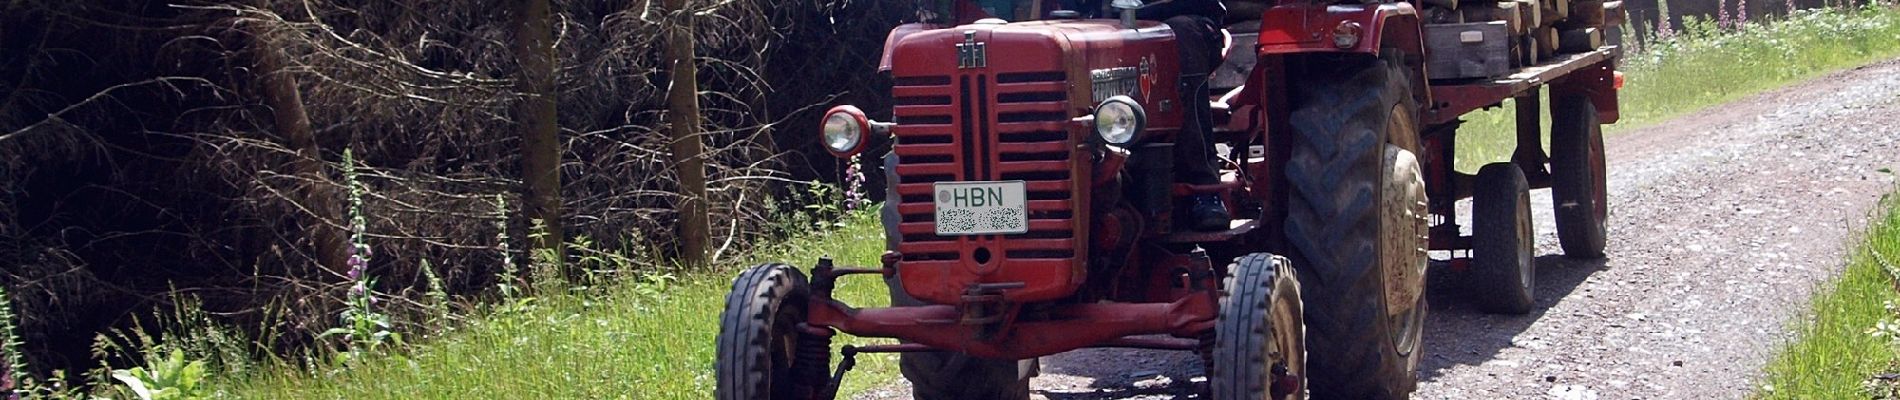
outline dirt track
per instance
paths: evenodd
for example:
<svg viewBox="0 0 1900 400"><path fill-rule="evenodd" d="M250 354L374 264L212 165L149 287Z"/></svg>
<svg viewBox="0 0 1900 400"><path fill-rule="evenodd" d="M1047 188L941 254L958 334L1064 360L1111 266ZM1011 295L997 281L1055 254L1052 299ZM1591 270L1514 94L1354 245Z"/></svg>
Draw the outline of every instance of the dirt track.
<svg viewBox="0 0 1900 400"><path fill-rule="evenodd" d="M1702 399L1743 397L1756 389L1760 368L1787 337L1785 326L1803 309L1812 290L1840 269L1845 251L1883 193L1894 188L1894 170L1900 170L1900 59L1832 75L1607 139L1611 210L1610 235L1606 260L1580 261L1559 257L1546 191L1533 192L1538 223L1538 309L1528 316L1483 315L1462 298L1449 274L1434 272L1429 295L1431 306L1416 398ZM1189 354L1132 350L1085 350L1044 358L1042 376L1033 381L1037 394L1048 399L1189 399L1201 375L1199 361ZM860 399L905 398L902 382L861 395Z"/></svg>

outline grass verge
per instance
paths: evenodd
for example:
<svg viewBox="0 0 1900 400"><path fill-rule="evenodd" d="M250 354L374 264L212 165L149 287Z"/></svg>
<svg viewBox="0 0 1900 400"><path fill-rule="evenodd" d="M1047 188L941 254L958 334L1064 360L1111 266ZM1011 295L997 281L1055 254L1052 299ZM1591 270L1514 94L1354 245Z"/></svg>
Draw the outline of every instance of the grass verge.
<svg viewBox="0 0 1900 400"><path fill-rule="evenodd" d="M1831 399L1870 398L1869 388L1862 384L1877 373L1895 371L1900 349L1893 334L1900 333L1895 306L1900 303L1900 292L1895 291L1892 262L1900 261L1900 198L1890 197L1884 204L1887 212L1869 228L1866 241L1855 250L1843 274L1812 300L1810 315L1796 322L1797 339L1786 346L1764 369L1766 378L1755 397L1770 399Z"/></svg>
<svg viewBox="0 0 1900 400"><path fill-rule="evenodd" d="M1754 22L1741 31L1723 32L1716 29L1713 22L1691 20L1684 32L1675 38L1628 52L1619 70L1625 73L1627 85L1620 91L1621 121L1606 127L1606 134L1656 123L1678 115L1715 110L1710 108L1746 96L1843 69L1900 56L1900 9L1884 6L1868 6L1856 8L1802 10L1785 19ZM1508 99L1502 107L1469 114L1459 130L1457 169L1473 173L1485 163L1507 161L1514 144L1515 105ZM1544 121L1547 136L1549 119L1546 110Z"/></svg>
<svg viewBox="0 0 1900 400"><path fill-rule="evenodd" d="M519 305L497 307L470 318L466 325L405 353L368 359L346 368L295 368L285 365L248 376L223 378L215 383L219 391L236 398L279 399L441 399L498 398L589 399L703 399L712 392L714 347L723 300L736 269L693 275L672 282L650 281L612 288L607 295L564 295L538 298ZM793 239L751 257L752 262L783 262L807 266L821 255L831 255L842 265L875 266L884 244L875 213L854 213L836 230ZM896 377L895 356L862 355L843 392L854 393ZM836 295L857 306L887 305L883 284L873 276L842 279ZM833 345L870 343L870 339L843 337Z"/></svg>

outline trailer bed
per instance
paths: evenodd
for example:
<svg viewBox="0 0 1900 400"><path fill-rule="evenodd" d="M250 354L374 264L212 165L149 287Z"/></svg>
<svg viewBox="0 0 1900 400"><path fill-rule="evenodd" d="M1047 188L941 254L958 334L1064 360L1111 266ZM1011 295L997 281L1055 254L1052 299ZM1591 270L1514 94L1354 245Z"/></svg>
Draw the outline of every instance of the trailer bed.
<svg viewBox="0 0 1900 400"><path fill-rule="evenodd" d="M1504 77L1444 84L1434 81L1430 88L1433 106L1422 115L1426 125L1435 125L1450 122L1469 112L1498 105L1505 99L1511 98L1583 68L1612 60L1616 46L1604 46L1592 51L1560 55L1547 62L1521 69Z"/></svg>

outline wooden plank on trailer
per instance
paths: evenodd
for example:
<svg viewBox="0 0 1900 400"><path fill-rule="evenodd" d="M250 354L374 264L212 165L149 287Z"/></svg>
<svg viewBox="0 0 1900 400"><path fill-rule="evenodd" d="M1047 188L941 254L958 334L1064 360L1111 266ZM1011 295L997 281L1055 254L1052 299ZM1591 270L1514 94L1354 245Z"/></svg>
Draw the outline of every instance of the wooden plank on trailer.
<svg viewBox="0 0 1900 400"><path fill-rule="evenodd" d="M1603 47L1592 51L1559 55L1535 66L1518 70L1506 76L1488 80L1456 84L1445 84L1434 82L1430 88L1435 106L1422 115L1425 123L1431 125L1446 123L1455 120L1467 112L1492 105L1575 71L1610 60L1613 47Z"/></svg>

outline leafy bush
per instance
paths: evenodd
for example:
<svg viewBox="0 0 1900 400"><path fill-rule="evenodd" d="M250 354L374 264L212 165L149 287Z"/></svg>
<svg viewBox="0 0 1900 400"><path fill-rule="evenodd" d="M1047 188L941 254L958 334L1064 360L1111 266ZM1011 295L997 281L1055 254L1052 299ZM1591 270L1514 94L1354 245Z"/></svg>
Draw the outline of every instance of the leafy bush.
<svg viewBox="0 0 1900 400"><path fill-rule="evenodd" d="M178 350L174 350L164 357L151 359L146 366L114 371L112 376L123 384L136 396L141 400L193 400L206 399L210 397L207 387L203 386L207 378L205 362L195 360L187 361L183 352Z"/></svg>

